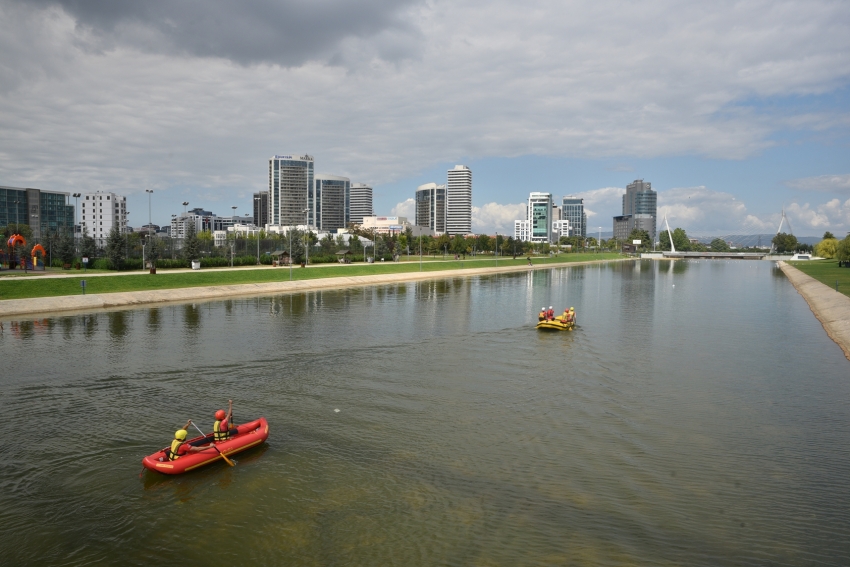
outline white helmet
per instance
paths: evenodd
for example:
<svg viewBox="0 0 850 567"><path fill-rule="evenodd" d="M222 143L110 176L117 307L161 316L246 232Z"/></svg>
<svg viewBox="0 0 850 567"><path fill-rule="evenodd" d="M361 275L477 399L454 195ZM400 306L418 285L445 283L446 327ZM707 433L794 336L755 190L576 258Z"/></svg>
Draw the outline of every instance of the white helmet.
<svg viewBox="0 0 850 567"><path fill-rule="evenodd" d="M553 306L549 306L549 309L553 309Z"/></svg>

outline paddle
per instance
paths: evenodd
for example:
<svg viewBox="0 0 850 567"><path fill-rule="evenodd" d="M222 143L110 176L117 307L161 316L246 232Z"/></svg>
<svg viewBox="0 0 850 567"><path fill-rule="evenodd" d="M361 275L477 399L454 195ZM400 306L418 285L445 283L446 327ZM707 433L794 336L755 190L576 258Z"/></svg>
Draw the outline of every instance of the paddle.
<svg viewBox="0 0 850 567"><path fill-rule="evenodd" d="M224 455L217 447L214 442L211 445L220 455L225 461L229 466L235 466L235 464ZM207 436L198 428L196 424L190 420L190 423L205 437Z"/></svg>

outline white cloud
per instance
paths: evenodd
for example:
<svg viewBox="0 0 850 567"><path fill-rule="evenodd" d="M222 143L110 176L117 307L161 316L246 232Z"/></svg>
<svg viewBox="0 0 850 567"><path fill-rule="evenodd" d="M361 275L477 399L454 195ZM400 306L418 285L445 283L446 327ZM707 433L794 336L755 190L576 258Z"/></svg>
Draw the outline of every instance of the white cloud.
<svg viewBox="0 0 850 567"><path fill-rule="evenodd" d="M411 223L415 223L415 201L413 198L409 198L404 201L399 203L391 209L391 216L406 217Z"/></svg>
<svg viewBox="0 0 850 567"><path fill-rule="evenodd" d="M808 202L801 205L795 202L786 207L786 214L792 222L792 227L797 234L807 234L814 230L830 230L837 233L843 233L850 229L850 198L843 203L837 198L819 205L811 206Z"/></svg>
<svg viewBox="0 0 850 567"><path fill-rule="evenodd" d="M703 186L676 188L658 192L658 228L661 229L664 217L666 216L671 228L682 227L692 236L712 236L728 234L747 234L770 233L775 224L768 220L762 219L748 212L745 203L728 193L709 189Z"/></svg>
<svg viewBox="0 0 850 567"><path fill-rule="evenodd" d="M322 30L305 24L309 41L298 43L296 51L281 51L291 36L262 36L282 18L280 8L263 2L232 9L225 3L211 3L211 23L227 32L226 37L185 16L187 8L172 4L88 10L86 3L47 1L24 3L0 0L0 169L4 183L67 191L109 189L130 193L155 188L154 206L173 212L185 189L224 199L262 189L267 185L267 157L279 152L306 152L315 155L318 169L376 185L414 176L432 165L468 157L538 155L619 160L635 157L694 155L741 160L773 145L777 128L816 130L848 126L848 112L810 112L787 106L753 105L764 98L828 93L847 84L850 73L850 39L846 3L820 0L769 2L726 0L704 3L665 0L627 5L615 0L531 1L430 0L426 2L375 1L352 23L344 3L318 3L316 10L341 8ZM317 13L306 3L286 25L313 21ZM610 196L602 193L588 210L603 217ZM254 25L261 15L267 25Z"/></svg>
<svg viewBox="0 0 850 567"><path fill-rule="evenodd" d="M845 193L850 192L850 174L840 174L838 175L823 175L819 176L795 179L786 182L786 186L796 189L807 191L817 191L824 192Z"/></svg>
<svg viewBox="0 0 850 567"><path fill-rule="evenodd" d="M524 220L526 216L526 203L510 204L500 204L492 202L479 207L472 206L472 220L473 232L478 233L488 233L497 231L503 233L508 233L513 234L515 220Z"/></svg>

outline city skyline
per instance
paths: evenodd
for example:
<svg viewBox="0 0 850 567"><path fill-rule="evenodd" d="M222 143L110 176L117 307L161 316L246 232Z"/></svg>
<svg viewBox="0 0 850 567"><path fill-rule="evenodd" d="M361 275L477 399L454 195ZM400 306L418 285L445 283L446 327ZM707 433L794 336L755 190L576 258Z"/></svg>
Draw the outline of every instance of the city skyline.
<svg viewBox="0 0 850 567"><path fill-rule="evenodd" d="M192 10L179 6L115 5L106 13L91 4L56 0L34 3L0 0L0 128L0 184L69 193L112 192L127 196L131 227L147 223L148 189L155 223L164 224L184 200L206 207L246 207L267 182L257 169L264 156L289 148L321 156L322 169L373 187L375 213L387 214L410 205L411 191L461 162L475 172L472 232L510 231L530 190L585 198L588 234L609 224L625 186L635 178L651 179L658 194L658 215L691 232L728 232L745 227L767 233L775 231L783 208L798 235L850 231L850 5L823 0L791 1L773 12L754 2L720 2L705 6L654 1L627 7L609 1L562 4L537 1L531 7L499 3L482 11L479 1L454 2L450 17L441 4L417 1L352 5L335 0L319 5L236 6L212 0L203 7L210 26L198 26ZM453 22L469 15L473 23L460 29Z"/></svg>

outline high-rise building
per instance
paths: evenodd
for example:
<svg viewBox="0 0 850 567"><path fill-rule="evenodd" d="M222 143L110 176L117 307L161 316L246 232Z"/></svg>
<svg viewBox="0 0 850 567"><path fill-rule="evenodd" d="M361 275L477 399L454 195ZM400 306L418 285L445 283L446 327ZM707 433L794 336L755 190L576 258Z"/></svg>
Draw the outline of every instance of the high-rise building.
<svg viewBox="0 0 850 567"><path fill-rule="evenodd" d="M126 198L110 192L83 193L80 198L80 222L82 231L95 239L98 245L104 245L113 227L117 227L121 234L127 233L127 221Z"/></svg>
<svg viewBox="0 0 850 567"><path fill-rule="evenodd" d="M69 193L48 191L31 188L23 188L0 186L0 226L6 226L10 224L25 224L31 227L34 239L39 240L50 232L73 231L75 220L74 206L68 204Z"/></svg>
<svg viewBox="0 0 850 567"><path fill-rule="evenodd" d="M528 222L528 241L533 242L548 243L552 243L553 213L553 201L551 193L535 192L531 192L528 199L526 219Z"/></svg>
<svg viewBox="0 0 850 567"><path fill-rule="evenodd" d="M466 235L472 232L471 214L472 210L472 174L470 169L463 165L457 165L452 169L448 171L448 180L446 192L446 232L450 235Z"/></svg>
<svg viewBox="0 0 850 567"><path fill-rule="evenodd" d="M575 236L586 237L587 221L583 203L583 199L569 195L562 198L561 219L569 220L571 233L570 236Z"/></svg>
<svg viewBox="0 0 850 567"><path fill-rule="evenodd" d="M374 216L373 205L373 188L368 185L360 183L351 184L350 197L347 203L347 219L346 223L363 224L363 217Z"/></svg>
<svg viewBox="0 0 850 567"><path fill-rule="evenodd" d="M346 227L346 203L350 200L350 178L322 174L315 176L313 186L308 196L309 225L323 231L332 231Z"/></svg>
<svg viewBox="0 0 850 567"><path fill-rule="evenodd" d="M622 217L628 217L629 232L635 229L646 230L654 243L656 237L657 193L651 189L651 184L642 180L636 180L627 186L626 191L622 198ZM619 233L623 230L621 225ZM615 226L615 239L617 231ZM623 219L619 221L622 225Z"/></svg>
<svg viewBox="0 0 850 567"><path fill-rule="evenodd" d="M417 188L415 201L416 213L416 225L429 228L436 234L442 234L446 232L446 186L433 183L428 183L422 185Z"/></svg>
<svg viewBox="0 0 850 567"><path fill-rule="evenodd" d="M253 194L253 220L255 226L263 228L269 222L269 191L262 191Z"/></svg>
<svg viewBox="0 0 850 567"><path fill-rule="evenodd" d="M276 155L269 159L269 224L281 226L303 225L307 219L305 211L308 207L308 195L314 184L314 161L311 155Z"/></svg>

